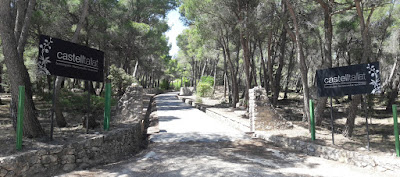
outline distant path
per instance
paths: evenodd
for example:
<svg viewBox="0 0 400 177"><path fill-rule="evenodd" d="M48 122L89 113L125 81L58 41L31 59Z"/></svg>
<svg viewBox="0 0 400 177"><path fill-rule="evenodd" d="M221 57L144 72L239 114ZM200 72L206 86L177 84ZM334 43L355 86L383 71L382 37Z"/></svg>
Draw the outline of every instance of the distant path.
<svg viewBox="0 0 400 177"><path fill-rule="evenodd" d="M170 176L174 177L187 176L208 176L212 177L217 176L353 176L396 176L393 174L377 172L370 169L364 169L349 165L327 160L320 158L307 156L302 153L284 148L276 147L259 140L250 139L242 133L219 122L209 117L204 113L180 101L175 97L176 93L169 93L156 96L157 112L159 119L159 125L160 133L150 136L150 146L141 153L126 160L111 164L97 167L89 170L77 171L66 174L61 176L117 176L121 177L132 176L145 176L158 177Z"/></svg>

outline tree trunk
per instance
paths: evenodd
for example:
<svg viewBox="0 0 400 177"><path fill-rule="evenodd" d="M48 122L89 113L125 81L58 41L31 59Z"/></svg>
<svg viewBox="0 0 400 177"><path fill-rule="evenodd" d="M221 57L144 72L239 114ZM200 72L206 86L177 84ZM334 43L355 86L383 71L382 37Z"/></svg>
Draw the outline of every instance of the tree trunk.
<svg viewBox="0 0 400 177"><path fill-rule="evenodd" d="M10 105L11 113L17 113L18 91L18 87L24 85L25 87L25 98L23 130L25 137L39 137L44 136L45 133L40 124L36 116L34 103L32 97L32 88L30 78L27 69L24 64L23 58L24 48L27 36L27 31L29 26L33 8L36 2L35 0L28 1L28 8L24 16L22 25L20 34L14 33L13 26L12 9L10 4L10 0L0 1L0 35L2 40L2 44L5 64L6 64L8 75L14 77L10 80L12 100ZM16 114L12 114L12 118L14 123L16 122ZM20 36L18 42L15 37L15 36ZM15 23L19 23L18 18ZM18 13L22 13L21 9Z"/></svg>
<svg viewBox="0 0 400 177"><path fill-rule="evenodd" d="M202 78L204 75L205 71L207 67L207 65L209 61L209 59L207 58L204 64L204 66L202 70L200 78Z"/></svg>
<svg viewBox="0 0 400 177"><path fill-rule="evenodd" d="M4 93L4 87L1 85L4 84L2 79L3 73L3 62L4 61L0 62L0 93ZM1 103L1 98L0 100L0 105Z"/></svg>
<svg viewBox="0 0 400 177"><path fill-rule="evenodd" d="M284 65L284 61L286 45L286 34L287 32L285 28L283 27L281 36L280 47L280 54L278 63L278 67L276 73L274 81L274 86L273 84L274 90L273 88L274 92L272 98L272 103L273 105L277 105L278 100L280 91L280 83L282 74L282 70ZM284 12L285 14L287 13L285 12ZM286 19L285 17L284 19ZM284 23L286 23L285 21Z"/></svg>
<svg viewBox="0 0 400 177"><path fill-rule="evenodd" d="M303 121L308 121L308 125L310 130L310 123L309 118L310 120L309 105L309 95L308 78L307 71L308 71L306 63L304 54L303 52L302 39L300 35L299 24L297 23L297 19L296 14L293 7L288 1L289 0L283 0L285 1L291 17L293 21L293 24L295 29L295 33L291 32L292 39L295 41L296 45L296 50L298 61L300 61L300 66L301 76L303 88L303 105L304 103L303 112Z"/></svg>
<svg viewBox="0 0 400 177"><path fill-rule="evenodd" d="M240 41L243 51L244 68L246 79L246 84L245 99L245 103L248 103L249 97L248 91L250 88L251 83L250 69L250 61L249 56L250 56L248 43L248 39L249 39L247 34L246 23L246 19L247 19L243 14L245 13L242 13L241 4L240 0L238 0L237 5L238 3L238 9L239 15L237 16L239 24L241 24L242 27L239 29L239 33ZM246 28L246 31L243 30L245 30Z"/></svg>
<svg viewBox="0 0 400 177"><path fill-rule="evenodd" d="M133 77L136 78L136 75L138 67L139 62L137 59L135 66L133 74Z"/></svg>
<svg viewBox="0 0 400 177"><path fill-rule="evenodd" d="M348 114L346 122L344 131L343 132L343 136L348 137L352 137L352 135L354 128L355 118L357 114L359 109L358 108L359 103L360 105L361 99L361 95L355 95L353 98L349 107L347 110L347 114Z"/></svg>
<svg viewBox="0 0 400 177"><path fill-rule="evenodd" d="M251 55L251 60L252 72L252 76L254 79L254 81L255 85L260 86L260 84L258 84L257 79L257 69L255 65L256 65L254 58L254 53L256 48L256 44L257 42L255 41L251 50L250 49L251 53L250 51Z"/></svg>
<svg viewBox="0 0 400 177"><path fill-rule="evenodd" d="M363 8L360 3L362 2L359 0L354 0L357 12L358 17L360 22L361 32L363 47L362 58L360 62L364 63L370 61L371 53L371 43L369 35L369 26L370 18L374 10L374 7L372 7L369 16L366 22L363 13ZM348 114L346 123L345 128L344 132L343 130L343 135L346 137L352 137L352 135L354 128L354 120L358 111L358 105L359 105L361 101L361 95L357 95L353 97L349 107L347 111Z"/></svg>
<svg viewBox="0 0 400 177"><path fill-rule="evenodd" d="M224 61L224 75L223 73L224 81L224 99L226 98L227 82L227 66L226 55L224 51L224 47L222 47L223 51L222 50Z"/></svg>
<svg viewBox="0 0 400 177"><path fill-rule="evenodd" d="M324 55L324 59L322 65L319 69L324 69L333 67L332 66L332 40L333 36L332 15L332 10L331 3L327 3L321 0L317 0L320 4L324 11L324 30L325 36ZM326 106L327 98L328 97L319 97L316 102L315 114L316 124L318 126L322 125L323 116L323 112Z"/></svg>
<svg viewBox="0 0 400 177"><path fill-rule="evenodd" d="M290 57L289 56L289 61L287 73L285 88L284 95L284 99L287 99L288 98L287 93L288 95L288 90L290 79L292 76L294 65L293 59L294 57L294 50L295 48L294 43L293 45Z"/></svg>
<svg viewBox="0 0 400 177"><path fill-rule="evenodd" d="M216 61L214 65L214 77L213 90L213 94L212 92L213 96L215 94L216 80L216 75L217 71L216 73L217 67L217 65L218 61ZM219 53L218 56L219 58Z"/></svg>
<svg viewBox="0 0 400 177"><path fill-rule="evenodd" d="M259 40L259 47L261 60L262 70L263 68L264 79L263 77L264 81L264 87L266 91L267 96L268 95L268 91L269 91L268 87L269 87L268 83L268 79L267 75L268 77L267 70L265 64L265 62L263 54L262 45L261 40ZM260 79L261 81L261 78Z"/></svg>

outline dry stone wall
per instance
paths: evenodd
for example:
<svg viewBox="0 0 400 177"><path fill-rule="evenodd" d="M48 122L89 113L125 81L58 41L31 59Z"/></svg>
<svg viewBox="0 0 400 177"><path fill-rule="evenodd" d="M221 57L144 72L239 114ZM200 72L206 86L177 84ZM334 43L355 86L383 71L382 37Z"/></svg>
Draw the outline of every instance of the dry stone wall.
<svg viewBox="0 0 400 177"><path fill-rule="evenodd" d="M101 134L94 134L86 135L88 139L63 145L44 145L44 147L37 150L33 150L19 153L15 155L4 157L0 157L0 177L9 176L23 176L36 177L51 176L78 169L84 169L97 165L115 162L126 157L134 154L140 151L144 146L146 139L145 135L147 130L143 128L143 120L137 119L128 124L122 125L115 129ZM131 104L125 109L139 109L139 107L143 107L141 101L135 101L141 98L143 89L139 86L133 86L131 94L128 96ZM136 112L130 112L134 118L137 114L142 115L141 110Z"/></svg>

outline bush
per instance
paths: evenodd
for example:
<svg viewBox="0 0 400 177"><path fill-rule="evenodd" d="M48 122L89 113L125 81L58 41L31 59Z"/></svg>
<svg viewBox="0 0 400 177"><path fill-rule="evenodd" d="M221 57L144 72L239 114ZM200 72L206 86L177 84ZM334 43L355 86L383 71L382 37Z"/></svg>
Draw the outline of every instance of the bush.
<svg viewBox="0 0 400 177"><path fill-rule="evenodd" d="M209 76L203 76L198 84L196 88L197 94L198 96L203 97L207 97L212 96L214 80L213 77Z"/></svg>
<svg viewBox="0 0 400 177"><path fill-rule="evenodd" d="M79 94L74 93L69 91L65 89L62 89L61 92L59 99L60 103L65 109L70 110L81 112L86 112L88 105L88 97L87 93ZM95 112L104 110L105 102L105 98L100 96L95 95L91 95L91 100L90 107L92 112ZM115 106L117 104L117 100L113 97L111 100L111 106Z"/></svg>
<svg viewBox="0 0 400 177"><path fill-rule="evenodd" d="M200 82L204 82L207 83L212 86L214 85L214 78L211 76L203 76L202 78L201 76Z"/></svg>
<svg viewBox="0 0 400 177"><path fill-rule="evenodd" d="M181 86L182 79L175 79L173 82L173 86L175 90L180 90ZM190 86L188 85L190 84L188 79L187 78L183 78L183 80L182 87L186 86Z"/></svg>
<svg viewBox="0 0 400 177"><path fill-rule="evenodd" d="M112 88L113 88L113 92L119 94L117 95L122 95L125 91L125 89L133 83L138 83L136 79L131 75L127 74L122 68L118 68L114 65L111 65L110 68L110 72L108 78L109 79L111 80Z"/></svg>
<svg viewBox="0 0 400 177"><path fill-rule="evenodd" d="M168 90L169 88L169 82L170 81L163 79L160 84L159 88L164 91L164 90Z"/></svg>

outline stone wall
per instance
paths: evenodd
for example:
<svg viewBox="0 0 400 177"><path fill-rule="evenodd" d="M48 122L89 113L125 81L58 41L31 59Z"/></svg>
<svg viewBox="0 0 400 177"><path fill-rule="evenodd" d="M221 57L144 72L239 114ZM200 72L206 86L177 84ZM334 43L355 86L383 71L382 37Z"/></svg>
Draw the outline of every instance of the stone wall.
<svg viewBox="0 0 400 177"><path fill-rule="evenodd" d="M255 137L263 139L273 143L277 145L294 149L301 151L308 155L315 156L323 158L353 165L364 168L373 168L381 172L388 171L400 172L400 159L394 156L382 156L370 154L366 155L367 154L355 151L350 151L339 148L331 147L323 145L319 145L311 142L307 142L300 140L277 135L272 135L265 132L255 132Z"/></svg>
<svg viewBox="0 0 400 177"><path fill-rule="evenodd" d="M80 169L84 169L98 165L115 162L126 157L135 154L145 147L146 141L146 129L144 129L143 120L135 120L124 125L120 125L110 131L94 134L85 135L87 139L62 145L55 145L43 144L43 147L38 150L33 150L22 152L12 156L4 157L0 157L0 176L28 176L32 177L36 176L40 177L47 176L51 176L70 171ZM134 101L133 108L139 107L138 104L143 108L141 100L138 102ZM138 88L136 93L132 95L133 99L139 96L139 92L141 93L142 89Z"/></svg>
<svg viewBox="0 0 400 177"><path fill-rule="evenodd" d="M292 128L292 123L287 121L277 113L277 112L271 105L264 88L259 87L254 88L249 90L249 110L250 128L252 132L257 131L261 131L277 129L281 129Z"/></svg>

